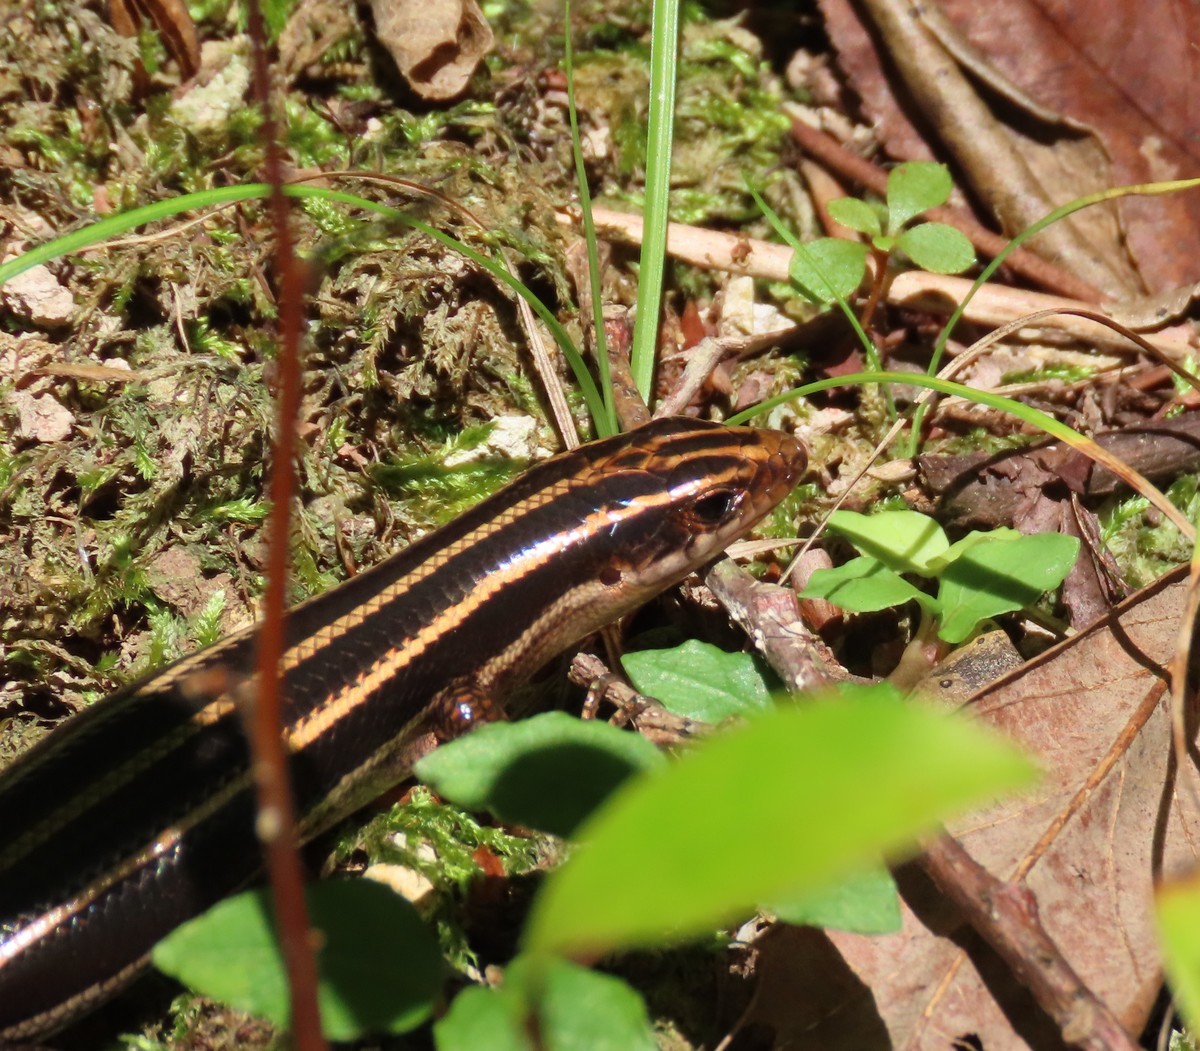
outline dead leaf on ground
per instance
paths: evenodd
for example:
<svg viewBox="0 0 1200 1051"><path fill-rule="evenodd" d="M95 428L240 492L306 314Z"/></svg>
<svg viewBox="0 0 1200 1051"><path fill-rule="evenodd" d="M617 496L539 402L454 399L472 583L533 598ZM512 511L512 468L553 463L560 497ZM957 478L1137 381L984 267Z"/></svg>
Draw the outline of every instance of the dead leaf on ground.
<svg viewBox="0 0 1200 1051"><path fill-rule="evenodd" d="M75 307L75 301L70 291L64 287L45 265L36 265L9 279L0 292L0 302L16 316L41 328L58 329L70 323Z"/></svg>
<svg viewBox="0 0 1200 1051"><path fill-rule="evenodd" d="M949 828L973 857L1001 880L1022 876L1038 900L1042 924L1085 983L1134 1033L1141 1031L1163 980L1153 922L1153 881L1194 868L1200 846L1197 769L1175 770L1170 743L1169 699L1163 666L1173 652L1184 602L1185 574L1179 570L1144 589L1087 630L977 694L967 708L1038 756L1045 774L1038 790L972 815ZM748 1022L769 1025L776 1032L776 1047L867 1050L888 1048L929 1049L978 1046L990 1051L1060 1048L1062 1037L1004 966L918 870L909 864L897 874L904 901L903 929L893 936L867 937L831 932L782 930L764 943L758 971L762 988ZM802 979L805 996L794 995Z"/></svg>
<svg viewBox="0 0 1200 1051"><path fill-rule="evenodd" d="M372 0L372 10L378 38L392 56L405 80L418 95L427 100L444 100L453 98L462 92L479 63L495 42L491 29L474 0L452 0L446 3L431 3L426 0Z"/></svg>
<svg viewBox="0 0 1200 1051"><path fill-rule="evenodd" d="M1200 8L1157 0L1132 6L1120 0L1099 0L1083 5L1064 0L1018 0L1000 5L983 5L965 0L944 0L945 13L988 61L1043 104L1088 127L1098 137L1111 164L1112 185L1187 178L1200 172L1200 140L1193 117L1200 102L1200 55L1194 46L1200 32ZM1194 249L1195 232L1200 229L1200 194L1193 192L1158 198L1126 198L1117 205L1129 250L1150 291L1158 292L1200 280L1200 262Z"/></svg>
<svg viewBox="0 0 1200 1051"><path fill-rule="evenodd" d="M970 70L951 58L996 123L964 129L970 138L1001 128L1017 160L994 170L967 172L984 202L1004 214L1006 196L1019 196L1015 167L1025 166L1046 197L1043 212L1090 192L1112 186L1187 177L1200 170L1200 142L1190 119L1199 81L1186 73L1200 62L1193 48L1196 14L1159 0L1133 8L1113 0L1082 7L1056 0L984 6L970 0L943 0L940 11L948 36L965 46L959 57L973 55L981 61ZM1110 206L1092 207L1058 225L1071 230L1082 253L1065 265L1111 294L1139 295L1141 282L1152 294L1197 281L1200 270L1190 233L1200 229L1200 193L1187 193L1157 198L1127 198ZM911 121L912 98L897 76L895 59L873 26L867 31L848 0L820 0L839 57L889 153L897 159L947 158L947 151L924 120ZM932 25L939 24L939 10L926 4L922 16L908 15L922 36L946 52ZM971 162L953 147L949 154L967 169ZM889 8L894 0L871 0Z"/></svg>
<svg viewBox="0 0 1200 1051"><path fill-rule="evenodd" d="M141 24L148 20L158 31L168 54L179 64L181 79L190 80L200 68L200 45L194 21L183 0L109 0L109 19L114 29L123 36L132 37L137 36Z"/></svg>
<svg viewBox="0 0 1200 1051"><path fill-rule="evenodd" d="M924 454L916 461L926 489L938 499L938 520L960 527L989 528L1012 524L1027 493L1074 478L1077 483L1073 490L1093 497L1114 494L1123 483L1105 466L1083 462L1076 451L1054 442L998 453ZM1095 434L1096 442L1140 475L1159 483L1200 468L1200 412L1190 411L1169 419L1151 421Z"/></svg>
<svg viewBox="0 0 1200 1051"><path fill-rule="evenodd" d="M75 418L72 413L49 394L35 395L29 392L17 390L9 393L6 400L17 410L19 422L16 433L18 437L40 443L54 443L63 441L71 435L75 425Z"/></svg>
<svg viewBox="0 0 1200 1051"><path fill-rule="evenodd" d="M294 78L307 68L315 65L330 48L353 31L355 22L353 9L339 0L300 0L290 15L278 41L278 66L288 78Z"/></svg>

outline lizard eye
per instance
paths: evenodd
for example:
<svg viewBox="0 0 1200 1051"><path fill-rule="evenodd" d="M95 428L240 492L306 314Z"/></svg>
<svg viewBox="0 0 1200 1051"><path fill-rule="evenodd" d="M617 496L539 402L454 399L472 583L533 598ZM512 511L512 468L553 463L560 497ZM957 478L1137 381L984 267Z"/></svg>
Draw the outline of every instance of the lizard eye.
<svg viewBox="0 0 1200 1051"><path fill-rule="evenodd" d="M689 510L692 518L701 526L716 526L726 519L737 507L739 502L739 494L735 489L722 488L709 491L694 502Z"/></svg>

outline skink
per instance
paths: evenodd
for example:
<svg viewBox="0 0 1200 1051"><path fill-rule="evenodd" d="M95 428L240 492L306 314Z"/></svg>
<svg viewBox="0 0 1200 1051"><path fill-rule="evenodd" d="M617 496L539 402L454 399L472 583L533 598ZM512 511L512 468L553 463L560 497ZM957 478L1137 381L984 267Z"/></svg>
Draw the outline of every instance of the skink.
<svg viewBox="0 0 1200 1051"><path fill-rule="evenodd" d="M785 434L667 418L545 461L463 516L364 573L289 612L281 671L285 705L284 732L303 840L308 840L405 777L418 740L451 736L474 722L498 716L497 699L549 658L673 584L749 529L783 498L806 466L803 446ZM175 663L151 678L112 695L72 719L0 774L0 1042L22 1040L59 1028L105 999L143 969L150 948L173 928L254 879L261 865L241 708L254 701L256 633L252 627Z"/></svg>

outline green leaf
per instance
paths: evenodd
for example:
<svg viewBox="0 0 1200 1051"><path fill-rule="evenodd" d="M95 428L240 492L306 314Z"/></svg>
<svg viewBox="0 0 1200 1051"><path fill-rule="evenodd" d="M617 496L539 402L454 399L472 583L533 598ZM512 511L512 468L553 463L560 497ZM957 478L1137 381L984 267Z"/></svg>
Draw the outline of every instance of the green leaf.
<svg viewBox="0 0 1200 1051"><path fill-rule="evenodd" d="M531 1035L525 1030L525 1006L520 997L514 995L504 987L496 988L474 986L463 990L454 999L447 1014L433 1026L436 1051L476 1051L482 1047L492 1051L536 1051Z"/></svg>
<svg viewBox="0 0 1200 1051"><path fill-rule="evenodd" d="M948 550L949 542L940 525L930 517L911 510L888 510L872 515L837 510L830 518L829 529L848 539L862 554L871 556L898 572L914 572L929 576L929 562Z"/></svg>
<svg viewBox="0 0 1200 1051"><path fill-rule="evenodd" d="M619 948L685 939L746 914L758 903L811 892L880 855L901 853L918 836L954 811L1032 781L1035 769L1013 746L965 720L902 704L895 688L844 687L837 694L768 712L731 731L706 739L665 770L640 777L620 789L580 832L581 846L545 882L528 923L526 943L531 950L597 955Z"/></svg>
<svg viewBox="0 0 1200 1051"><path fill-rule="evenodd" d="M726 652L713 645L696 640L690 640L673 649L645 650L625 654L622 658L622 666L637 690L658 700L674 714L715 724L728 717L768 709L771 705L771 697L761 672L750 654Z"/></svg>
<svg viewBox="0 0 1200 1051"><path fill-rule="evenodd" d="M998 539L973 545L943 569L938 595L941 622L938 634L945 642L958 643L965 641L982 621L993 616L1030 606L1045 592L1058 587L1073 565L1079 550L1079 539L1059 534L1045 533L1011 539Z"/></svg>
<svg viewBox="0 0 1200 1051"><path fill-rule="evenodd" d="M898 240L898 245L917 265L928 272L940 274L960 274L975 264L976 259L973 247L967 237L955 228L943 223L927 222L902 232Z"/></svg>
<svg viewBox="0 0 1200 1051"><path fill-rule="evenodd" d="M952 181L946 166L932 162L913 161L899 164L889 173L887 183L888 233L895 235L912 218L927 210L944 204L949 198L952 188Z"/></svg>
<svg viewBox="0 0 1200 1051"><path fill-rule="evenodd" d="M442 988L444 969L436 940L410 903L379 883L364 879L328 881L314 885L307 890L311 921L320 934L318 994L324 1033L329 1040L355 1040L368 1033L409 1031L427 1019ZM284 1029L289 1025L290 1009L287 980L270 916L269 894L258 889L227 899L170 934L152 952L153 963L197 992L269 1020Z"/></svg>
<svg viewBox="0 0 1200 1051"><path fill-rule="evenodd" d="M998 540L1010 540L1019 538L1023 535L1017 530L1010 527L998 527L992 530L984 531L976 530L972 531L953 544L942 553L928 562L928 571L930 576L940 576L946 567L969 550L982 543L987 543Z"/></svg>
<svg viewBox="0 0 1200 1051"><path fill-rule="evenodd" d="M539 1031L545 1041L542 1046L550 1051L586 1048L590 1051L655 1051L658 1047L641 996L622 980L562 960L519 958L506 970L506 980L520 987L529 1001L535 1003Z"/></svg>
<svg viewBox="0 0 1200 1051"><path fill-rule="evenodd" d="M862 200L851 197L843 197L829 201L826 208L831 218L846 227L870 236L882 235L882 228L879 216L875 209Z"/></svg>
<svg viewBox="0 0 1200 1051"><path fill-rule="evenodd" d="M823 304L850 297L860 286L866 271L867 246L863 244L835 238L821 238L796 246L789 269L791 279L803 293L815 302Z"/></svg>
<svg viewBox="0 0 1200 1051"><path fill-rule="evenodd" d="M415 766L416 774L444 797L466 808L488 810L503 821L530 826L566 838L616 787L633 774L661 767L666 760L647 739L600 722L586 722L562 712L549 712L518 722L488 724L422 758Z"/></svg>
<svg viewBox="0 0 1200 1051"><path fill-rule="evenodd" d="M471 988L456 998L445 1018L433 1026L437 1051L534 1051L530 1033L538 1033L537 1047L546 1051L655 1051L658 1046L643 1001L624 981L559 959L519 957L506 970L503 984L497 989Z"/></svg>
<svg viewBox="0 0 1200 1051"><path fill-rule="evenodd" d="M1156 895L1158 925L1165 969L1169 979L1170 989L1179 1005L1188 1025L1193 1031L1200 1027L1200 878L1194 874L1185 880L1168 882L1159 888Z"/></svg>
<svg viewBox="0 0 1200 1051"><path fill-rule="evenodd" d="M818 570L813 573L806 588L800 593L800 597L825 599L846 610L857 613L872 612L897 606L914 600L933 611L933 599L877 560L867 556L861 556L839 567Z"/></svg>
<svg viewBox="0 0 1200 1051"><path fill-rule="evenodd" d="M835 929L855 933L877 935L899 931L902 921L897 888L889 870L880 864L870 868L849 874L834 884L787 902L769 905L764 910L793 925Z"/></svg>

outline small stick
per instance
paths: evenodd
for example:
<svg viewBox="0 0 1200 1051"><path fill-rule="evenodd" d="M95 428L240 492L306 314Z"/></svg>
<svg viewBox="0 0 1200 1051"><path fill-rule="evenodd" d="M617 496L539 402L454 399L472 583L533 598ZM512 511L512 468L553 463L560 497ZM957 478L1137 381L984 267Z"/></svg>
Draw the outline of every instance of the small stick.
<svg viewBox="0 0 1200 1051"><path fill-rule="evenodd" d="M676 746L685 740L703 735L711 730L710 724L671 713L653 698L642 695L626 683L597 656L581 651L572 661L569 672L570 681L590 691L584 708L594 716L600 702L606 699L618 709L616 722L621 726L633 722L640 733L660 748Z"/></svg>
<svg viewBox="0 0 1200 1051"><path fill-rule="evenodd" d="M1041 1007L1056 1022L1067 1045L1089 1051L1138 1051L1139 1044L1130 1036L1112 1012L1087 988L1040 923L1036 898L1024 883L1003 883L976 862L955 838L944 832L926 843L919 863L936 885L961 911L966 920L1013 971Z"/></svg>

